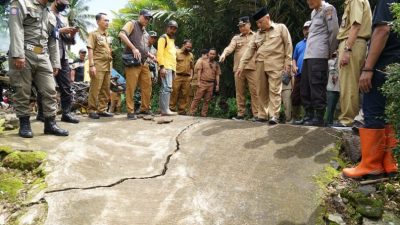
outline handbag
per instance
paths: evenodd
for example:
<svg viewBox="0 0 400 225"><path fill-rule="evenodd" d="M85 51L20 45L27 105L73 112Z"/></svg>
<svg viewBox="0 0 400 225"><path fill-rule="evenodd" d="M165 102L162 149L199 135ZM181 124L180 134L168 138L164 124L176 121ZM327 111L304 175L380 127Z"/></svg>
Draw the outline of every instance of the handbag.
<svg viewBox="0 0 400 225"><path fill-rule="evenodd" d="M282 83L285 85L289 85L290 81L291 83L292 76L286 72L284 71L282 75Z"/></svg>
<svg viewBox="0 0 400 225"><path fill-rule="evenodd" d="M141 60L137 59L131 54L123 54L122 57L123 64L127 67L133 67L140 66L142 65Z"/></svg>

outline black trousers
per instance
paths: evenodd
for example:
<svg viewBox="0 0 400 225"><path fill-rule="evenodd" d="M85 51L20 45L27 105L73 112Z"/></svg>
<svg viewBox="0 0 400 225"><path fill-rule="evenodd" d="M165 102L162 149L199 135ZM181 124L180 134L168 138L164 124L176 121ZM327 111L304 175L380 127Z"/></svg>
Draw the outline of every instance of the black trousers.
<svg viewBox="0 0 400 225"><path fill-rule="evenodd" d="M305 59L303 63L302 71L301 75L300 90L301 100L303 107L307 110L325 110L327 98L326 97L326 88L328 80L328 59L322 59L317 58L313 59Z"/></svg>
<svg viewBox="0 0 400 225"><path fill-rule="evenodd" d="M294 84L292 94L291 96L292 100L292 106L297 107L301 106L301 96L300 92L301 92L300 88L301 80L301 74L300 74L294 77Z"/></svg>
<svg viewBox="0 0 400 225"><path fill-rule="evenodd" d="M71 109L72 100L72 91L71 87L70 70L68 60L61 60L61 68L58 73L55 77L56 82L58 86L58 90L60 94L61 108L63 112L63 113L67 114L69 113ZM42 112L42 101L40 93L38 93L37 99L38 109L38 113L41 114Z"/></svg>

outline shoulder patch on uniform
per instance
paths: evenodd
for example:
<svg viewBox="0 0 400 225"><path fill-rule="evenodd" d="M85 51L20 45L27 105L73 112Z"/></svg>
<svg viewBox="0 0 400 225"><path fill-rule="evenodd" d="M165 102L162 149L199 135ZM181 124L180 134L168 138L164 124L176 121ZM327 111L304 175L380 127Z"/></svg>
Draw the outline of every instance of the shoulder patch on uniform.
<svg viewBox="0 0 400 225"><path fill-rule="evenodd" d="M10 15L18 15L19 13L19 8L15 7L14 7L10 9Z"/></svg>
<svg viewBox="0 0 400 225"><path fill-rule="evenodd" d="M327 7L325 11L325 15L328 20L331 20L333 16L334 11L333 7Z"/></svg>

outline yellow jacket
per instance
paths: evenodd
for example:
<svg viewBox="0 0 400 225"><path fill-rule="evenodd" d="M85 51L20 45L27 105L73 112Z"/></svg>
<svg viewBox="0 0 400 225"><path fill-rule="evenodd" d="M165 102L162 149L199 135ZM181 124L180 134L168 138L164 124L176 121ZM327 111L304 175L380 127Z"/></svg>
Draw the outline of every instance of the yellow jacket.
<svg viewBox="0 0 400 225"><path fill-rule="evenodd" d="M177 50L175 44L175 40L168 37L169 36L165 34L160 37L158 41L157 58L158 62L160 66L164 66L165 69L169 69L175 71L176 71L176 65L177 61L176 60L176 54Z"/></svg>

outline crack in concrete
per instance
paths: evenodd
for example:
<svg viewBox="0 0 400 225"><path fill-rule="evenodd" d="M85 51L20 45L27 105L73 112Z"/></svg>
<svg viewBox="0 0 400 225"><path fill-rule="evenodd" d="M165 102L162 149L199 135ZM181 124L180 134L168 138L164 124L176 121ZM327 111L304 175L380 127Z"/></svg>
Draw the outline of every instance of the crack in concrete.
<svg viewBox="0 0 400 225"><path fill-rule="evenodd" d="M160 177L165 176L168 170L168 166L173 155L175 155L180 149L180 142L179 140L182 135L193 126L199 123L201 121L197 121L188 125L178 133L179 134L175 137L176 145L176 149L170 154L166 157L166 161L164 162L164 166L162 171L158 174L152 176L138 177L133 177L123 178L113 183L106 185L99 185L87 187L74 187L59 189L44 192L46 193L44 194L49 194L63 192L75 190L90 190L102 188L109 188L124 183L125 181L132 180L143 180L152 179Z"/></svg>

